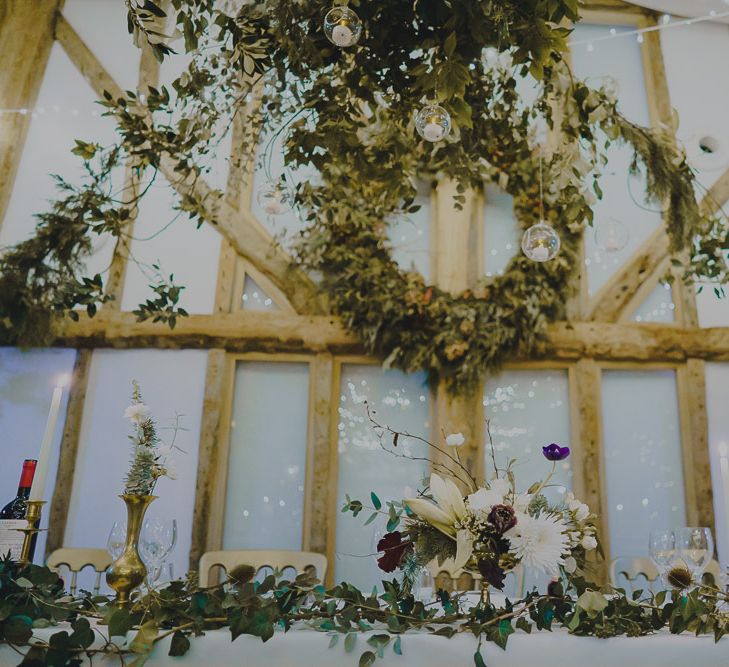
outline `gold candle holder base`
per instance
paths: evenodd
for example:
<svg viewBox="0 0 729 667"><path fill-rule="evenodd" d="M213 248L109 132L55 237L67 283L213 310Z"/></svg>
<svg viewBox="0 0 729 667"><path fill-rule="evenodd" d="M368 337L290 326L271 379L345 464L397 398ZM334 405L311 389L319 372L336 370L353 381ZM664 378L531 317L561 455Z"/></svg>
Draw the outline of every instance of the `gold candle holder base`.
<svg viewBox="0 0 729 667"><path fill-rule="evenodd" d="M47 503L44 501L38 501L28 500L26 503L26 515L27 527L16 529L24 533L24 539L19 560L19 563L23 568L31 563L31 559L30 555L34 537L44 529L39 529L43 505Z"/></svg>

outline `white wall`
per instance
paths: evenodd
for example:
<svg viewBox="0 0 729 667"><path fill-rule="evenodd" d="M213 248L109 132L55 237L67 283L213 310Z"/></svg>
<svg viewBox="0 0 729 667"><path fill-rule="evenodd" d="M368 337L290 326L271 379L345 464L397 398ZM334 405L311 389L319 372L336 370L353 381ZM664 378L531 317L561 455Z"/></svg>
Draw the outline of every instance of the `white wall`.
<svg viewBox="0 0 729 667"><path fill-rule="evenodd" d="M65 546L104 548L113 521L126 519L123 502L117 497L123 490L123 482L129 463L131 425L123 416L124 409L130 404L131 382L135 378L140 384L145 403L149 406L158 423L160 437L168 442L176 413L182 415L181 424L186 430L178 432L176 444L186 452L175 454L178 471L178 480L160 479L156 490L159 497L150 507L148 516L175 519L178 523L178 542L171 559L177 575L187 572L198 457L200 420L203 401L207 353L203 351L119 350L96 350L92 357L73 488L65 535Z"/></svg>
<svg viewBox="0 0 729 667"><path fill-rule="evenodd" d="M23 460L27 458L38 458L54 387L62 377L70 378L76 355L75 350L59 349L23 351L17 348L0 348L0 453L0 508L14 498L18 485ZM62 434L68 394L67 389L64 393L58 423L54 434L51 464L46 481L44 498L50 502L55 484L58 456ZM36 562L41 562L45 547L45 533L40 533L36 549ZM48 516L47 509L41 525L47 528Z"/></svg>

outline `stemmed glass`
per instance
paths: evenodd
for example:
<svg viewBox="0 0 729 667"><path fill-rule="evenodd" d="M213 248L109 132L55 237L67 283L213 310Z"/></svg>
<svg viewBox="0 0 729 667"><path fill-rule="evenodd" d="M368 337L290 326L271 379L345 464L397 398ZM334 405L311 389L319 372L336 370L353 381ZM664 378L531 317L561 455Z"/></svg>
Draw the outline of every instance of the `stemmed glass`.
<svg viewBox="0 0 729 667"><path fill-rule="evenodd" d="M686 527L676 531L676 550L678 555L690 570L693 580L700 583L704 571L713 557L714 546L711 529L703 527Z"/></svg>
<svg viewBox="0 0 729 667"><path fill-rule="evenodd" d="M150 589L160 576L164 560L175 546L177 537L177 524L175 519L163 519L155 518L146 520L143 526L140 538L140 554L148 568L148 586Z"/></svg>
<svg viewBox="0 0 729 667"><path fill-rule="evenodd" d="M124 549L126 538L126 523L123 521L115 521L113 524L108 537L106 547L109 553L114 560L118 559L121 555Z"/></svg>

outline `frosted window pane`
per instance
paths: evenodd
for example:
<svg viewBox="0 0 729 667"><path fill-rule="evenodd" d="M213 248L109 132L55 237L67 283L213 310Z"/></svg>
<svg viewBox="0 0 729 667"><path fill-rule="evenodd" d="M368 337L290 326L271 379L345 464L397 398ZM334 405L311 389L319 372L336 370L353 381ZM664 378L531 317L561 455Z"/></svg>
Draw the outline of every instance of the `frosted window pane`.
<svg viewBox="0 0 729 667"><path fill-rule="evenodd" d="M726 124L726 110L729 106L729 71L725 68L707 67L707 63L725 62L729 54L729 32L724 24L704 22L685 26L680 29L662 31L661 36L663 56L672 105L676 108L680 122L676 135L685 145L688 160L692 167L698 171L700 181L707 189L718 179L729 165L729 129ZM707 153L700 148L701 140L706 137L713 139L714 153Z"/></svg>
<svg viewBox="0 0 729 667"><path fill-rule="evenodd" d="M278 306L273 301L259 286L250 275L246 274L244 282L244 289L242 297L242 306L243 310L265 311L278 310Z"/></svg>
<svg viewBox="0 0 729 667"><path fill-rule="evenodd" d="M95 56L123 90L136 90L138 82L138 74L140 53L127 29L127 10L126 5L115 0L66 0L63 6L63 14Z"/></svg>
<svg viewBox="0 0 729 667"><path fill-rule="evenodd" d="M729 363L706 363L706 383L709 438L716 531L715 539L720 562L729 567L729 412L726 405L727 387L729 387Z"/></svg>
<svg viewBox="0 0 729 667"><path fill-rule="evenodd" d="M483 213L484 235L484 270L487 277L501 274L516 253L520 251L519 228L513 212L513 197L497 187L489 184L485 186L484 193L485 203Z"/></svg>
<svg viewBox="0 0 729 667"><path fill-rule="evenodd" d="M696 298L700 327L729 327L729 299L727 296L720 298L714 291L714 286L710 285L705 285L701 291L697 293Z"/></svg>
<svg viewBox="0 0 729 667"><path fill-rule="evenodd" d="M418 187L418 193L414 203L421 206L420 210L406 216L401 216L389 224L388 235L393 248L393 257L403 270L409 271L415 268L424 278L426 282L430 281L431 273L430 237L431 219L431 183L419 182Z"/></svg>
<svg viewBox="0 0 729 667"><path fill-rule="evenodd" d="M566 370L506 370L497 377L489 377L486 382L483 402L485 418L489 421L498 466L504 469L510 459L518 459L520 465L515 470L519 491L524 491L535 481L544 478L552 465L543 458L542 447L552 443L572 447L570 428L570 413L568 375ZM554 482L558 486L547 491L552 501L558 501L565 490L571 488L572 468L569 458L558 464ZM488 441L485 446L486 466L489 477L493 476L493 465Z"/></svg>
<svg viewBox="0 0 729 667"><path fill-rule="evenodd" d="M662 322L666 323L675 321L674 313L675 307L673 302L671 285L667 284L659 284L634 313L631 319L637 322Z"/></svg>
<svg viewBox="0 0 729 667"><path fill-rule="evenodd" d="M223 545L224 549L301 549L303 504L306 462L309 382L309 367L307 363L239 362L236 367L235 388L231 428Z"/></svg>
<svg viewBox="0 0 729 667"><path fill-rule="evenodd" d="M17 348L0 348L0 444L0 508L15 497L24 458L38 458L54 387L62 376L70 376L73 370L75 350L62 349L23 351ZM44 498L50 502L54 489L58 457L68 395L67 389L64 393L58 423L54 436L51 463L47 478ZM45 532L38 535L35 562L41 562L45 546ZM47 527L48 516L46 511L42 527Z"/></svg>
<svg viewBox="0 0 729 667"><path fill-rule="evenodd" d="M178 520L178 542L171 556L176 576L188 571L193 509L196 487L200 422L204 392L207 352L195 350L176 351L156 350L95 350L91 362L69 513L64 542L64 546L105 548L112 521L126 519L123 502L116 496L121 493L130 455L128 435L132 432L130 422L122 416L125 408L130 404L131 383L134 378L139 381L145 402L157 420L160 438L169 443L175 416L179 413L181 430L177 434L176 443L184 452L174 453L178 475L177 480L161 479L154 492L158 497L149 508L147 516Z"/></svg>
<svg viewBox="0 0 729 667"><path fill-rule="evenodd" d="M185 286L178 304L191 313L212 313L214 304L221 240L220 234L210 225L205 223L199 228L183 214L173 209L177 204L177 197L163 177L158 174L157 179L140 203L138 217L134 229L134 239L131 244L131 258L128 264L121 310L131 311L152 295L149 285L157 282L157 272L152 265L157 265L166 280L173 273L176 284Z"/></svg>
<svg viewBox="0 0 729 667"><path fill-rule="evenodd" d="M671 371L604 371L602 385L603 437L606 482L607 518L609 528L611 557L648 556L648 537L650 530L686 525L680 431L675 372Z"/></svg>
<svg viewBox="0 0 729 667"><path fill-rule="evenodd" d="M604 167L600 183L604 196L594 207L596 227L609 218L620 220L628 229L631 236L627 245L622 251L607 253L597 248L593 230L589 229L585 232L587 274L590 294L594 294L631 255L660 223L660 214L655 203L644 203L642 177L628 177L628 169L632 153L629 147L614 145L608 151L608 164ZM611 76L619 83L619 108L632 121L645 125L650 125L640 46L633 37L595 42L592 52L583 44L573 47L573 65L576 75L594 85L599 85L605 76ZM579 24L575 29L572 40L579 42L607 35L612 27L619 31L633 29L619 26L587 25Z"/></svg>
<svg viewBox="0 0 729 667"><path fill-rule="evenodd" d="M376 412L378 421L395 429L429 438L429 391L425 383L425 373L407 374L371 365L343 365L339 405L338 480L337 503L340 508L347 494L366 503L372 490L383 500L400 500L416 490L429 471L429 463L397 458L383 451L367 417L365 399ZM346 581L366 590L379 583L385 576L377 567L375 557L361 558L375 552L377 543L386 530L384 521L377 520L363 529L365 514L356 517L337 513L335 578L337 582ZM428 456L426 446L404 437L398 444L398 451L415 456Z"/></svg>
<svg viewBox="0 0 729 667"><path fill-rule="evenodd" d="M100 117L102 109L94 102L98 98L58 44L54 43L26 140L11 198L0 232L0 246L16 244L32 235L37 221L32 215L51 209L49 202L57 198L58 194L50 173L58 174L74 183L79 183L83 174L82 161L70 152L76 138L108 145L116 141L114 120ZM95 255L87 261L90 273L102 272L109 267L114 246L113 239L98 237L94 239ZM115 174L115 183L123 183L123 168L119 168Z"/></svg>

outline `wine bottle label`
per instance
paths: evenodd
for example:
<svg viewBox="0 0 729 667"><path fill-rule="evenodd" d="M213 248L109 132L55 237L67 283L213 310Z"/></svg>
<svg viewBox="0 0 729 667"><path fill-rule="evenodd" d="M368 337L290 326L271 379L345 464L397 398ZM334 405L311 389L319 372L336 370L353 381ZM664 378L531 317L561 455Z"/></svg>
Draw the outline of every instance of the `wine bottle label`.
<svg viewBox="0 0 729 667"><path fill-rule="evenodd" d="M19 520L0 520L0 557L5 557L10 551L10 556L12 560L18 560L20 557L24 539L24 533L17 530L27 527L27 520L21 519Z"/></svg>

